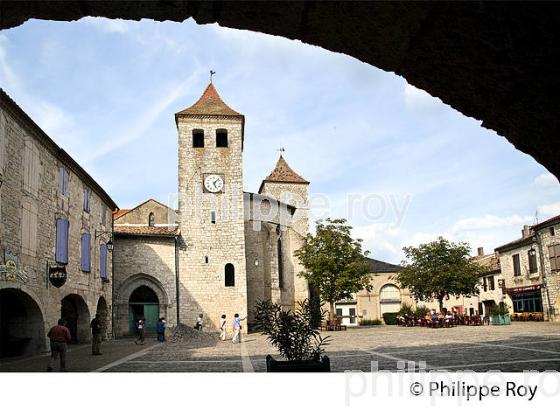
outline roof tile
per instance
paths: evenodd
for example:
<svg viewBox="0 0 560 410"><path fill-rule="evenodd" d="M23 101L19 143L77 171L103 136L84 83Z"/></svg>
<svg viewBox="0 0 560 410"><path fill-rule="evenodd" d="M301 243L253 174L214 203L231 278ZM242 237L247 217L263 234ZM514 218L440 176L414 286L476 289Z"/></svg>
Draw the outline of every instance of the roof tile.
<svg viewBox="0 0 560 410"><path fill-rule="evenodd" d="M224 103L212 83L210 83L202 95L196 103L189 107L177 113L176 116L183 115L210 115L243 117L243 115L229 107L228 105Z"/></svg>

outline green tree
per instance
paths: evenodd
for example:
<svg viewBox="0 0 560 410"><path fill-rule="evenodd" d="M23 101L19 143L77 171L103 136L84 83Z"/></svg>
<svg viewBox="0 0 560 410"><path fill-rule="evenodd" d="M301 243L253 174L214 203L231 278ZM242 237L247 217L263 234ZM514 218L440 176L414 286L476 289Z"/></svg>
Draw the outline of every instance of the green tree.
<svg viewBox="0 0 560 410"><path fill-rule="evenodd" d="M439 236L437 240L426 244L422 244L418 247L403 247L406 259L403 263L404 267L396 276L397 281L404 287L408 288L417 300L426 301L437 300L441 311L443 307L443 301L446 296L456 295L471 296L478 294L479 275L482 267L470 259L470 246L465 242L453 243Z"/></svg>
<svg viewBox="0 0 560 410"><path fill-rule="evenodd" d="M316 235L308 234L304 240L303 246L295 252L305 270L298 275L306 278L311 286L318 290L323 300L328 302L330 307L330 318L334 317L334 305L336 301L350 298L352 294L363 289L371 290L369 271L369 266L366 258L362 252L361 241L353 239L350 233L352 228L346 224L346 219L326 219L326 221L316 221Z"/></svg>

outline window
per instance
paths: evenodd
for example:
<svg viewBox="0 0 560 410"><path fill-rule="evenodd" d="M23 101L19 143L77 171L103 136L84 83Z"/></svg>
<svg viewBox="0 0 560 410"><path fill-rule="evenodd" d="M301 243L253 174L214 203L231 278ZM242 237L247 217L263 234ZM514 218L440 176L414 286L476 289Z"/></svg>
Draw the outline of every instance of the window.
<svg viewBox="0 0 560 410"><path fill-rule="evenodd" d="M88 188L84 188L83 205L83 209L84 211L89 213L90 212L91 192Z"/></svg>
<svg viewBox="0 0 560 410"><path fill-rule="evenodd" d="M534 273L538 271L537 266L536 251L532 249L528 251L529 273Z"/></svg>
<svg viewBox="0 0 560 410"><path fill-rule="evenodd" d="M63 195L67 196L69 192L69 172L65 167L61 166L59 168L59 180L58 178L59 193Z"/></svg>
<svg viewBox="0 0 560 410"><path fill-rule="evenodd" d="M101 211L101 223L102 225L106 225L107 219L107 208L104 206L102 206Z"/></svg>
<svg viewBox="0 0 560 410"><path fill-rule="evenodd" d="M56 221L56 233L55 256L55 261L59 263L66 264L68 263L68 243L69 221L63 218L58 218Z"/></svg>
<svg viewBox="0 0 560 410"><path fill-rule="evenodd" d="M227 287L231 287L235 286L235 275L234 268L233 264L229 263L225 265L225 286Z"/></svg>
<svg viewBox="0 0 560 410"><path fill-rule="evenodd" d="M107 277L107 245L105 244L101 244L100 247L100 275L101 279L105 280L109 279Z"/></svg>
<svg viewBox="0 0 560 410"><path fill-rule="evenodd" d="M193 148L203 148L204 146L204 131L202 130L193 130L192 134L193 136Z"/></svg>
<svg viewBox="0 0 560 410"><path fill-rule="evenodd" d="M552 271L556 271L560 270L560 244L558 244L554 245L548 246L549 257L551 268Z"/></svg>
<svg viewBox="0 0 560 410"><path fill-rule="evenodd" d="M24 158L24 183L23 188L29 193L35 196L38 194L39 182L39 166L40 168L39 152L37 148L33 142L29 139L25 141Z"/></svg>
<svg viewBox="0 0 560 410"><path fill-rule="evenodd" d="M223 148L227 148L228 146L228 141L227 130L223 129L219 129L217 130L216 131L216 147Z"/></svg>
<svg viewBox="0 0 560 410"><path fill-rule="evenodd" d="M212 224L216 224L216 213L215 211L211 211L210 216L211 222Z"/></svg>
<svg viewBox="0 0 560 410"><path fill-rule="evenodd" d="M84 232L81 237L81 270L84 272L91 272L91 234L88 232Z"/></svg>
<svg viewBox="0 0 560 410"><path fill-rule="evenodd" d="M284 279L283 264L282 247L282 243L281 239L278 239L277 244L278 264L278 272L279 284L279 288L284 288Z"/></svg>
<svg viewBox="0 0 560 410"><path fill-rule="evenodd" d="M485 293L488 290L487 279L485 276L483 279L483 289Z"/></svg>
<svg viewBox="0 0 560 410"><path fill-rule="evenodd" d="M555 229L554 227L550 227L549 230L551 236L554 236L555 234Z"/></svg>
<svg viewBox="0 0 560 410"><path fill-rule="evenodd" d="M514 276L521 276L521 272L520 263L519 254L512 255L514 274Z"/></svg>
<svg viewBox="0 0 560 410"><path fill-rule="evenodd" d="M495 290L495 281L494 276L489 276L488 279L488 289L491 290Z"/></svg>
<svg viewBox="0 0 560 410"><path fill-rule="evenodd" d="M37 205L35 201L24 198L22 202L22 220L21 224L22 242L22 253L32 256L36 256L37 246Z"/></svg>
<svg viewBox="0 0 560 410"><path fill-rule="evenodd" d="M208 264L209 262L209 257L207 256L205 256L205 263Z"/></svg>
<svg viewBox="0 0 560 410"><path fill-rule="evenodd" d="M148 220L148 225L151 227L155 226L155 216L153 212L150 212Z"/></svg>

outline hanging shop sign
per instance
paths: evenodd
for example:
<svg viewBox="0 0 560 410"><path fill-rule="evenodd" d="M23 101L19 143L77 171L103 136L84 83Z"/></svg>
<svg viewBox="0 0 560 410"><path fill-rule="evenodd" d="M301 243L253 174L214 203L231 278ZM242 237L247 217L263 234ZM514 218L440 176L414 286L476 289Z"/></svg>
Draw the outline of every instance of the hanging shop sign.
<svg viewBox="0 0 560 410"><path fill-rule="evenodd" d="M57 266L53 267L48 267L48 275L49 281L54 287L59 288L65 284L67 279L67 274L65 266Z"/></svg>

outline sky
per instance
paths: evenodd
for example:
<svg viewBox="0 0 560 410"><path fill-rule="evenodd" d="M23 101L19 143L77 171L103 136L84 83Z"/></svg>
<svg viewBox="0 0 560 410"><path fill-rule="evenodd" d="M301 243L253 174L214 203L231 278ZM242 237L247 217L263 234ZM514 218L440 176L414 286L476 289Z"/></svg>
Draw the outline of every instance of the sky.
<svg viewBox="0 0 560 410"><path fill-rule="evenodd" d="M213 82L225 103L245 116L244 189L256 193L262 179L272 171L282 146L290 167L311 182L309 187L312 220L329 217L347 219L370 257L397 264L403 259L403 246L415 246L442 236L454 241L467 241L474 251L481 245L488 254L497 246L520 237L521 227L560 214L560 186L557 179L530 156L516 150L507 140L421 90L409 85L405 79L346 56L285 38L209 25L198 25L191 19L182 23L85 18L75 22L30 21L18 27L0 32L0 86L61 146L98 181L122 209L133 207L151 197L167 204L177 190L177 132L173 114L193 104L207 87L210 69L216 71Z"/></svg>

